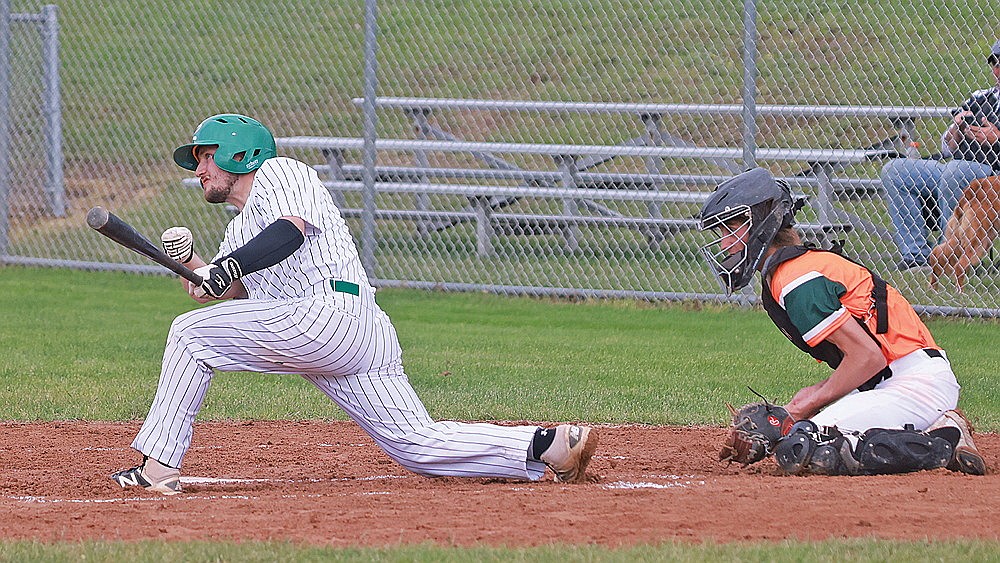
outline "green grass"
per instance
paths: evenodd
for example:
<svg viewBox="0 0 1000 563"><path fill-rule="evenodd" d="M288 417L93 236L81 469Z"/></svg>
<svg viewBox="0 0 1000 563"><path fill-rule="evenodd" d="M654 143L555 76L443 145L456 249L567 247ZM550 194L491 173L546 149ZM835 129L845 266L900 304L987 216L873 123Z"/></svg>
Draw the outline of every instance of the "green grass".
<svg viewBox="0 0 1000 563"><path fill-rule="evenodd" d="M810 562L900 561L923 562L964 560L987 562L1000 560L996 542L969 541L931 542L922 541L906 542L878 540L833 540L809 544L789 541L773 544L734 543L730 544L709 543L692 545L675 543L614 549L592 546L561 545L532 548L444 548L431 545L340 549L271 542L229 543L173 543L163 542L44 544L36 542L0 543L0 559L7 561L65 561L112 562L123 561L152 562L173 560L196 561L241 561L246 562L303 561L443 563L475 561L488 562L527 562L580 563L597 561L618 562L673 561L714 563L720 561L761 562Z"/></svg>
<svg viewBox="0 0 1000 563"><path fill-rule="evenodd" d="M570 301L383 289L378 300L394 320L404 352L404 364L414 386L434 417L468 420L579 420L611 423L722 424L728 419L723 403L752 401L748 385L776 401L786 401L796 390L825 376L829 371L795 349L771 324L763 312L718 306L687 306L627 301ZM156 387L163 344L172 318L194 306L172 278L118 273L8 267L0 269L0 309L7 320L0 330L0 411L10 420L133 420L144 416ZM217 374L200 416L200 420L344 418L342 412L299 377L238 373ZM939 344L947 350L964 389L960 403L981 430L1000 429L1000 398L994 380L1000 360L1000 352L989 346L997 323L933 319L928 322Z"/></svg>
<svg viewBox="0 0 1000 563"><path fill-rule="evenodd" d="M412 383L434 417L473 420L581 420L590 422L723 425L728 418L723 403L752 401L746 384L779 401L828 372L787 343L761 311L623 301L569 301L384 289L378 299L396 324ZM0 266L0 350L0 412L5 420L133 420L144 416L155 389L163 343L171 318L195 306L168 277ZM593 546L546 546L535 548L456 548L430 545L340 549L286 543L122 542L55 543L0 541L0 560L87 561L276 561L874 561L999 560L996 541L912 542L854 539L813 543L695 544L672 543L616 549ZM198 419L340 419L345 417L320 393L297 377L239 373L218 375ZM964 388L961 403L980 430L1000 430L1000 402L995 381L1000 352L988 345L996 329L996 323L932 319L928 324L951 357Z"/></svg>
<svg viewBox="0 0 1000 563"><path fill-rule="evenodd" d="M694 230L672 235L653 250L640 232L626 229L582 228L577 251L568 251L561 235L496 237L493 256L478 255L474 225L468 223L423 237L416 233L416 223L382 222L378 223L375 276L382 279L441 281L472 284L547 287L577 287L601 290L706 293L719 293L719 287L698 249L709 237ZM896 272L896 248L891 242L857 233L848 234L845 252L878 272L916 304L961 307L997 308L1000 304L995 289L1000 282L1000 268L996 259L987 256L983 264L974 269L962 294L949 280L944 280L938 290L930 290L925 271ZM175 187L155 199L112 210L153 240L163 229L178 223L177 217L194 232L198 252L211 257L216 251L215 242L231 216L223 206L206 205L198 189ZM149 266L148 260L91 231L81 215L57 227L45 226L19 232L12 238L11 255L143 265ZM869 201L847 201L841 207L883 224L889 223L884 210ZM413 203L403 198L381 197L379 204L389 209ZM665 209L666 216L692 216L698 211L690 206ZM444 198L434 203L449 209L461 207L463 198ZM349 224L356 240L360 240L360 220L350 219ZM532 212L528 203L512 205L512 212ZM361 206L357 194L350 194L349 206ZM811 213L802 212L801 222L815 222ZM622 209L639 217L644 212L634 209Z"/></svg>
<svg viewBox="0 0 1000 563"><path fill-rule="evenodd" d="M13 159L11 255L46 258L141 263L141 259L107 241L97 241L83 223L83 211L97 203L119 212L151 237L177 222L193 227L198 241L217 241L225 214L200 202L197 191L177 187L186 173L169 162L171 149L185 140L201 118L219 111L240 111L260 117L280 135L360 135L361 113L349 100L361 94L362 4L356 1L245 2L197 4L191 0L80 0L59 5L68 218L36 220L43 200L19 184L41 178L34 152ZM506 99L738 103L742 75L739 3L717 0L702 2L466 0L379 3L379 94ZM788 2L760 6L759 103L949 105L992 80L981 59L990 39L965 23L994 13L994 0L975 0L957 5L855 0L847 2ZM653 253L633 230L585 230L581 252L565 253L558 237L500 237L500 259L477 258L472 228L462 227L419 240L410 224L379 222L379 278L657 291L714 292L717 286L702 262L690 262L700 239L687 232ZM644 132L634 116L438 111L432 119L443 128L470 140L615 144ZM859 147L895 132L885 119L761 119L760 146ZM975 274L963 295L949 285L940 293L929 292L922 276L896 274L889 280L919 304L997 308L996 268ZM663 129L698 144L738 146L742 132L733 118L679 116L663 120ZM887 276L897 256L892 242L850 233L847 251ZM28 62L15 63L15 117L38 96ZM413 137L412 123L401 111L385 110L378 117L383 137ZM226 18L192 16L202 11L252 15L254 24L221 41ZM886 226L884 205L843 204L844 208ZM922 119L918 129L926 153L935 146L941 123ZM528 169L553 168L549 157L502 156ZM675 160L666 163L669 172L709 171L702 162ZM15 119L14 136L36 134L39 127ZM779 173L796 173L802 163L763 163ZM619 159L613 166L634 171L644 166L640 159ZM666 207L665 217L690 217L698 210ZM380 161L411 162L412 154L380 154ZM291 154L313 164L321 161L316 150ZM36 11L33 1L14 0L13 11ZM18 53L38 51L17 32ZM540 212L539 201L525 202L512 211ZM871 178L877 166L869 165L857 175ZM955 43L957 33L970 40Z"/></svg>
<svg viewBox="0 0 1000 563"><path fill-rule="evenodd" d="M61 73L66 154L71 168L158 162L206 116L221 111L243 111L265 120L281 135L314 134L354 136L361 133L361 113L349 100L362 94L363 4L353 0L245 1L197 3L191 0L79 0L59 5ZM562 1L477 0L379 3L379 94L387 95L546 100L737 103L742 82L740 4L724 0L654 3L637 0ZM798 104L950 105L991 80L981 56L993 38L964 22L993 18L993 0L973 0L959 5L853 0L849 2L794 2L760 6L758 19L760 80L757 103ZM557 116L550 127L538 128L529 119L502 132L506 139L615 141L589 118ZM20 79L12 94L15 112L27 113L37 89L32 68L17 68ZM408 121L388 111L381 122L388 136L410 133ZM24 57L38 58L35 38L18 31L13 42ZM818 131L807 123L781 123L779 137ZM833 130L818 133L822 141L847 142L844 136L858 133ZM497 129L482 122L464 122L460 128L474 128L487 138ZM36 12L36 2L14 0L12 11ZM730 127L723 133L729 141L739 141L739 128ZM249 19L236 35L223 31ZM704 120L685 118L680 122L696 126ZM938 132L928 130L925 141L933 141Z"/></svg>
<svg viewBox="0 0 1000 563"><path fill-rule="evenodd" d="M233 110L260 117L280 135L360 135L362 115L349 99L361 94L361 1L233 2L75 0L59 3L65 166L71 218L30 224L38 203L15 193L12 241L22 255L139 262L82 227L82 211L97 203L125 212L148 235L182 220L203 240L217 240L222 216L176 186L185 174L169 162L169 154L207 114ZM434 417L473 419L515 418L722 425L726 417L722 402L750 400L747 383L772 398L783 398L827 372L786 343L760 311L622 302L568 302L385 290L379 299L397 325L410 378ZM741 81L739 3L717 0L707 2L444 0L429 2L380 2L380 94L537 100L737 103ZM163 342L171 319L193 305L167 278L0 267L0 418L12 420L126 420L144 417L155 388ZM993 39L961 22L992 20L996 0L945 3L869 1L827 2L797 0L760 6L759 103L949 105L990 81L981 54ZM615 550L583 545L523 549L448 549L429 546L339 550L290 544L164 543L159 542L62 544L0 542L0 560L119 560L647 561L714 561L999 560L997 542L896 542L853 540L815 543L664 545ZM656 290L667 279L672 287L714 291L715 286L677 286L692 271L688 245L650 256L631 235L563 256L557 239L532 241L513 252L532 261L483 261L472 255L468 236L445 235L439 256L403 235L383 241L379 257L433 278L443 269L463 270L469 281L547 282L557 285L607 272L632 272L641 287ZM296 377L222 373L211 389L200 419L343 418L325 397ZM473 140L615 143L643 132L631 117L445 115L435 116L446 129ZM981 430L1000 430L1000 399L995 381L1000 355L991 345L997 324L936 319L929 323L939 343L948 350L964 388L961 403ZM888 125L854 120L761 120L761 146L859 146L886 135ZM39 87L23 77L36 75L37 48L14 44L12 104L17 138L39 143L38 123L15 121L37 99ZM740 132L733 119L693 118L664 121L664 128L704 145L739 144ZM398 112L380 113L380 135L412 137L410 122ZM28 182L41 177L34 148L12 161L13 177ZM978 284L966 296L944 295L948 303L993 303L992 287ZM935 146L940 123L925 120L917 129L924 149ZM37 11L37 2L13 0L13 12ZM292 155L318 163L318 154ZM141 201L134 214L123 202Z"/></svg>

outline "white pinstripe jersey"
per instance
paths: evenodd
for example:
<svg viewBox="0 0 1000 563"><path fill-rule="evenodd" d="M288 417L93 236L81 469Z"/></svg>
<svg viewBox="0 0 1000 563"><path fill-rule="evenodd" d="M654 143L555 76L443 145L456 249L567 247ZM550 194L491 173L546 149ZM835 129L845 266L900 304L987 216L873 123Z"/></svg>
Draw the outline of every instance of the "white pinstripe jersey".
<svg viewBox="0 0 1000 563"><path fill-rule="evenodd" d="M274 266L248 274L241 278L250 299L288 299L328 292L330 280L343 280L358 284L363 292L373 293L360 260L354 240L331 196L319 179L315 170L300 161L283 157L275 157L265 161L255 176L249 196L243 209L228 225L218 253L213 260L229 254L242 246L281 216L296 216L306 221L305 242L291 256Z"/></svg>
<svg viewBox="0 0 1000 563"><path fill-rule="evenodd" d="M402 364L402 352L392 322L376 302L348 228L315 171L301 162L286 158L271 158L256 172L244 210L229 223L216 260L240 247L282 216L296 216L306 221L305 243L282 263L241 277L251 299L234 299L195 309L176 317L168 334L156 396L132 446L142 453L172 467L180 467L191 443L195 417L202 404L215 370L287 374L299 373L323 392L361 426L388 455L412 471L425 475L538 479L544 474L544 463L526 456L538 426L506 426L433 420L410 385ZM359 285L359 295L332 288L329 280L349 281Z"/></svg>

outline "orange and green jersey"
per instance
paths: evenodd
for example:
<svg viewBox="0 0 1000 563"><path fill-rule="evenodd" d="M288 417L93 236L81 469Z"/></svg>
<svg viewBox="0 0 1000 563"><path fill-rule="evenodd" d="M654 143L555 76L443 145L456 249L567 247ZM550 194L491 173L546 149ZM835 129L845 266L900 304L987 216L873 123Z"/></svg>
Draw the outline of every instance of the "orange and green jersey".
<svg viewBox="0 0 1000 563"><path fill-rule="evenodd" d="M874 281L870 272L864 267L831 252L808 251L801 255L780 263L772 274L769 285L772 297L787 314L792 324L808 346L813 347L826 340L829 335L853 318L862 321L879 344L888 363L919 349L937 347L929 331L908 302L891 285L887 288L888 331L877 335L875 307L873 296Z"/></svg>

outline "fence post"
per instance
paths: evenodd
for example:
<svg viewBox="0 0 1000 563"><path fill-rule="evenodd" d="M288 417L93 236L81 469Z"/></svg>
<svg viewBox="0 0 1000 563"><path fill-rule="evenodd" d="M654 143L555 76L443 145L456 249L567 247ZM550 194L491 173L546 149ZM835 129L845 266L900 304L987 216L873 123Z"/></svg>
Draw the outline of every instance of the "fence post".
<svg viewBox="0 0 1000 563"><path fill-rule="evenodd" d="M660 126L661 118L660 114L641 114L640 118L646 128L647 146L663 146L663 134ZM647 239L651 249L658 249L665 238L664 231L651 226L647 231ZM645 157L646 173L657 175L661 174L663 159L655 157ZM661 203L651 202L647 204L648 217L656 219L663 218ZM655 180L651 189L657 191L662 190L662 180Z"/></svg>
<svg viewBox="0 0 1000 563"><path fill-rule="evenodd" d="M578 188L577 173L577 157L573 155L559 155L554 158L561 172L560 186L568 190ZM566 252L572 253L579 250L580 234L580 227L570 220L562 228ZM578 199L566 198L563 202L563 216L569 218L580 216Z"/></svg>
<svg viewBox="0 0 1000 563"><path fill-rule="evenodd" d="M346 176L344 170L344 161L343 150L339 149L322 149L321 152L327 164L327 179L333 182L341 182L345 180ZM336 205L342 210L347 208L347 202L342 190L337 189L328 190L333 198Z"/></svg>
<svg viewBox="0 0 1000 563"><path fill-rule="evenodd" d="M743 19L744 23L743 36L743 64L744 68L742 97L743 103L742 119L743 123L743 152L744 168L749 169L756 166L756 147L757 125L756 121L757 113L756 107L757 53L757 9L756 0L744 0Z"/></svg>
<svg viewBox="0 0 1000 563"><path fill-rule="evenodd" d="M10 66L10 0L0 0L0 257L8 256L9 236L9 203L8 199L10 191L9 161L10 137L9 118Z"/></svg>
<svg viewBox="0 0 1000 563"><path fill-rule="evenodd" d="M362 229L360 242L362 264L370 278L376 276L375 251L375 181L377 118L375 104L375 99L377 88L377 0L365 0L364 25L364 55L363 152L363 167L362 171L363 193Z"/></svg>
<svg viewBox="0 0 1000 563"><path fill-rule="evenodd" d="M493 211L490 205L489 197L484 196L480 197L471 198L475 213L475 227L477 246L477 255L482 258L487 258L494 255L494 250L493 241L496 235L493 226L492 220Z"/></svg>
<svg viewBox="0 0 1000 563"><path fill-rule="evenodd" d="M54 5L45 5L42 10L43 17L41 27L43 55L42 59L44 87L43 102L44 107L47 163L46 189L51 213L56 217L65 217L65 191L63 173L62 134L59 62L59 40L58 7Z"/></svg>
<svg viewBox="0 0 1000 563"><path fill-rule="evenodd" d="M406 109L406 112L414 123L416 138L423 140L430 140L428 119L431 109L427 108ZM427 212L430 208L430 197L426 194L416 193L414 197L415 209L419 212ZM430 233L430 217L421 217L416 221L417 236L422 239L426 238ZM419 150L414 151L415 165L426 171L430 166L427 151ZM418 181L422 184L429 184L430 180L426 173L421 173Z"/></svg>

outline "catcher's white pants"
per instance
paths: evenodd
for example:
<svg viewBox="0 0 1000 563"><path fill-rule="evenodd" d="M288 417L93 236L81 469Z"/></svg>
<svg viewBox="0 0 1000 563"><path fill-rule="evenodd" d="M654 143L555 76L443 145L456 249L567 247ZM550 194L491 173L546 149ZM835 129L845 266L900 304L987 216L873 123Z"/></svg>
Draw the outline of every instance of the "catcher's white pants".
<svg viewBox="0 0 1000 563"><path fill-rule="evenodd" d="M527 460L527 451L537 426L509 427L482 423L434 422L410 385L401 365L401 351L393 325L371 296L336 293L291 300L231 300L180 315L173 321L167 340L158 387L151 409L131 447L165 464L179 468L191 442L193 425L215 370L300 374L320 389L365 430L388 455L410 471L430 476L504 477L536 480L544 474L544 463Z"/></svg>
<svg viewBox="0 0 1000 563"><path fill-rule="evenodd" d="M924 430L940 417L943 412L956 408L959 396L960 387L944 352L940 358L929 356L925 350L917 350L889 364L893 376L882 381L872 390L861 392L855 391L828 406L811 420L819 426L836 426L842 431L862 431L872 428L900 429L906 424L913 424L917 430Z"/></svg>

